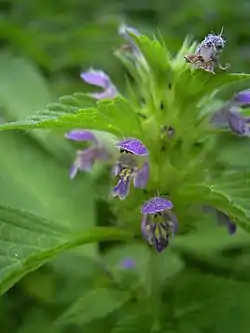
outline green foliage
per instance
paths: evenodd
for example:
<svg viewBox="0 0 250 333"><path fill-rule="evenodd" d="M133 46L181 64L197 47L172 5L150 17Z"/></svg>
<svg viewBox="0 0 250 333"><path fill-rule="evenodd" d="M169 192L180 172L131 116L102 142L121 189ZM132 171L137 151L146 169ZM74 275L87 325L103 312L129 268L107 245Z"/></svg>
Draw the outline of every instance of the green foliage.
<svg viewBox="0 0 250 333"><path fill-rule="evenodd" d="M84 128L102 130L108 130L108 132L120 135L131 135L131 124L133 127L133 135L135 136L140 135L141 127L134 111L126 100L121 98L117 98L112 101L105 101L99 102L97 108L78 109L75 105L79 100L75 97L70 97L60 99L61 103L49 106L49 110L42 113L37 113L35 116L31 117L24 121L2 125L0 129L6 130L15 129L21 129L25 130L32 129L62 129L67 130L77 128ZM64 111L58 111L59 108Z"/></svg>
<svg viewBox="0 0 250 333"><path fill-rule="evenodd" d="M53 95L49 90L49 86L43 78L34 64L25 59L18 57L14 57L9 54L0 54L0 61L1 65L0 70L3 83L0 88L0 102L3 113L0 115L6 120L21 120L32 114L36 110L42 108L53 99ZM63 155L70 152L69 148L55 133L42 131L37 131L29 134L33 137L48 151L57 156L62 158ZM53 146L49 143L53 141Z"/></svg>
<svg viewBox="0 0 250 333"><path fill-rule="evenodd" d="M126 292L113 290L108 288L96 288L87 292L74 303L58 320L58 324L63 325L71 323L82 325L87 323L93 320L105 317L109 314L118 309L125 303L128 301L130 295Z"/></svg>
<svg viewBox="0 0 250 333"><path fill-rule="evenodd" d="M110 228L99 228L87 229L81 234L79 233L76 235L69 230L60 226L60 224L47 221L30 213L24 211L2 206L0 213L1 238L0 243L1 252L0 275L0 292L3 293L26 274L31 271L36 269L47 261L65 250L84 244L106 240L115 239L126 239L131 236L125 232Z"/></svg>
<svg viewBox="0 0 250 333"><path fill-rule="evenodd" d="M230 325L225 325L225 322L232 322L236 319L231 317L232 311L236 308L235 303L240 307L244 304L246 299L242 294L244 291L247 286L242 283L238 283L234 281L208 274L201 274L187 270L181 273L185 275L185 279L183 279L183 275L175 279L175 286L172 291L174 296L172 305L174 309L174 313L178 327L178 331L184 331L185 327L192 328L194 332L201 330L212 330L215 332L219 332L228 329ZM243 312L240 311L243 318L244 316ZM241 294L244 297L241 300Z"/></svg>
<svg viewBox="0 0 250 333"><path fill-rule="evenodd" d="M141 312L135 314L131 314L123 317L117 324L112 333L122 333L129 332L127 333L145 332L152 332L152 319L150 315L151 314L139 313Z"/></svg>
<svg viewBox="0 0 250 333"><path fill-rule="evenodd" d="M0 69L2 84L0 88L0 148L2 155L0 169L0 293L4 294L0 300L0 326L3 333L62 332L163 333L230 333L240 329L241 333L249 333L249 265L250 253L249 230L249 138L238 138L225 131L215 130L210 123L211 116L235 92L247 86L250 75L243 72L249 68L248 33L248 5L244 0L234 3L212 1L176 2L127 2L123 4L115 0L107 2L65 1L36 1L32 4L26 0L18 2L10 0L1 3L1 26L3 34L1 42ZM82 143L72 143L64 138L65 131L77 128L89 128L116 155L115 143L126 136L140 138L150 151L150 180L144 192L132 189L126 201L110 200L110 190L114 183L109 169L99 164L89 173L79 173L72 182L67 175L75 157L75 150L83 147ZM180 225L178 233L165 252L158 254L140 239L140 208L143 202L158 194L166 196L174 203L174 210ZM198 42L211 30L219 32L223 24L227 41L223 61L232 63L232 73L216 72L215 76L193 68L184 61L184 56L193 52ZM119 97L98 102L87 93L95 90L81 81L79 73L93 66L108 73L119 90ZM121 48L122 38L117 33L117 26L125 19L134 22L145 35L131 36L142 53L138 58ZM237 234L229 238L225 227L218 227L215 213L207 214L202 210L204 205L225 212L238 226ZM172 138L164 129L170 126L176 130ZM123 265L128 258L134 262L134 266L129 268ZM189 34L195 36L195 42L185 36ZM127 244L115 245L112 241L120 241ZM153 35L157 25L161 32ZM138 241L132 244L135 235ZM121 66L113 54L121 61Z"/></svg>
<svg viewBox="0 0 250 333"><path fill-rule="evenodd" d="M232 221L239 223L246 231L249 231L249 218L250 214L248 200L246 200L250 195L249 187L250 181L250 174L247 172L242 172L232 173L224 172L226 173L219 176L221 177L215 177L211 180L203 184L191 185L183 190L185 194L189 198L193 197L195 201L203 203L216 208L221 211L226 213Z"/></svg>

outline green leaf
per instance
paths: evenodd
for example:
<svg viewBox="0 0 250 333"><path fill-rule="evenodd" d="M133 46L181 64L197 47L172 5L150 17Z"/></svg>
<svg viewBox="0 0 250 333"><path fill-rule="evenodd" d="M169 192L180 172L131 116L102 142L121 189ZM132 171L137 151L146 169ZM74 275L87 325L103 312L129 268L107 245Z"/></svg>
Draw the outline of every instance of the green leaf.
<svg viewBox="0 0 250 333"><path fill-rule="evenodd" d="M18 327L17 333L28 333L33 332L42 333L46 331L48 333L60 333L60 332L59 328L54 325L49 315L46 311L45 309L39 309L33 308L32 312L29 311L28 313L24 315L22 322L22 325Z"/></svg>
<svg viewBox="0 0 250 333"><path fill-rule="evenodd" d="M171 249L183 252L188 251L209 254L207 253L222 251L220 250L250 245L250 241L249 234L242 229L238 227L237 233L233 237L229 237L227 230L224 226L218 226L218 222L215 216L211 215L203 215L202 218L197 221L197 229L191 233L186 235L180 235L173 241L171 245Z"/></svg>
<svg viewBox="0 0 250 333"><path fill-rule="evenodd" d="M80 229L93 226L95 222L95 205L93 187L91 179L89 174L79 174L77 181L70 180L68 175L70 166L73 162L74 156L63 164L58 163L36 145L33 140L25 135L15 132L10 133L0 133L0 147L3 157L0 167L0 202L3 204L16 207L33 212L46 218L60 221L60 224L68 226L73 230ZM82 195L85 193L89 195Z"/></svg>
<svg viewBox="0 0 250 333"><path fill-rule="evenodd" d="M0 125L0 130L21 129L27 130L28 129L63 129L65 130L79 128L95 129L109 132L117 135L140 136L142 131L139 118L127 100L120 97L118 97L112 100L104 100L99 102L97 108L89 108L77 110L74 114L69 112L68 114L63 111L58 112L58 105L56 105L56 110L52 110L52 106L50 106L50 110L42 113L38 113L34 116L22 121Z"/></svg>
<svg viewBox="0 0 250 333"><path fill-rule="evenodd" d="M133 309L135 310L133 314L125 315L120 319L116 325L116 326L112 331L112 333L137 333L139 332L148 333L152 332L152 328L153 322L152 316L148 313L142 313L140 309L139 310L137 306L137 309Z"/></svg>
<svg viewBox="0 0 250 333"><path fill-rule="evenodd" d="M160 71L165 70L169 67L169 63L170 59L168 51L163 43L162 43L155 38L154 39L150 39L146 36L140 35L142 36L136 36L131 34L131 35L135 41L146 60L148 64L153 71Z"/></svg>
<svg viewBox="0 0 250 333"><path fill-rule="evenodd" d="M249 146L249 137L238 137L229 132L224 132L219 135L216 141L216 145L215 149L220 151L218 158L218 162L227 166L231 168L236 168L241 170L241 171L245 170L249 170L250 161ZM223 149L220 148L223 147Z"/></svg>
<svg viewBox="0 0 250 333"><path fill-rule="evenodd" d="M74 234L67 228L62 227L59 223L55 223L24 211L0 205L0 294L5 292L20 279L29 272L35 270L47 261L64 251L80 245L102 241L116 239L128 239L132 236L126 232L115 228L98 228L87 229Z"/></svg>
<svg viewBox="0 0 250 333"><path fill-rule="evenodd" d="M250 79L250 74L240 73L218 73L215 75L212 74L199 69L186 68L179 72L175 72L175 79L176 83L175 88L181 98L175 101L179 104L180 110L180 115L184 116L183 115L185 111L187 118L190 117L190 109L192 109L192 115L197 107L199 109L195 112L198 113L202 110L200 108L205 106L212 101L211 97L226 87L230 85L241 81Z"/></svg>
<svg viewBox="0 0 250 333"><path fill-rule="evenodd" d="M249 308L249 284L241 283L226 278L222 278L215 275L199 273L190 269L187 269L180 273L179 277L176 277L172 286L172 299L168 300L172 306L175 323L178 327L178 332L216 332L234 332L236 326L241 326L241 321L245 322L241 331L247 333L249 329L249 314L247 317L247 312ZM230 321L233 326L230 330Z"/></svg>
<svg viewBox="0 0 250 333"><path fill-rule="evenodd" d="M203 274L187 269L180 273L178 277L175 277L174 284L172 288L173 301L172 306L174 310L174 314L175 320L182 329L180 330L184 332L185 325L192 324L195 330L205 328L213 327L220 321L222 317L226 318L231 307L235 302L237 295L241 286L241 284L231 280L210 274Z"/></svg>
<svg viewBox="0 0 250 333"><path fill-rule="evenodd" d="M234 292L234 296L233 301L227 311L225 315L220 318L216 324L215 328L214 333L233 333L238 330L239 326L241 333L248 333L250 325L249 308L249 298L250 300L249 284L242 284L238 286Z"/></svg>
<svg viewBox="0 0 250 333"><path fill-rule="evenodd" d="M49 86L33 63L22 58L14 57L9 54L0 54L0 74L2 79L2 83L0 86L0 103L2 108L1 115L7 121L20 121L33 114L35 110L42 108L53 99L49 91ZM54 133L42 131L31 132L31 136L37 140L46 150L52 153L56 156L61 157L65 155L65 153L69 153L69 148L68 143ZM52 141L54 145L50 145Z"/></svg>
<svg viewBox="0 0 250 333"><path fill-rule="evenodd" d="M114 311L118 309L128 301L130 297L130 294L126 292L114 290L110 288L96 288L98 289L89 290L82 296L67 310L58 318L57 323L61 325L70 324L75 324L82 325L90 322L95 319L99 319L104 317L108 315Z"/></svg>
<svg viewBox="0 0 250 333"><path fill-rule="evenodd" d="M197 43L196 42L192 42L192 40L190 37L186 37L181 47L176 55L172 60L171 62L171 66L176 72L180 71L184 69L186 69L191 65L188 65L184 59L185 56L194 52L196 47L197 47Z"/></svg>
<svg viewBox="0 0 250 333"><path fill-rule="evenodd" d="M181 193L191 202L199 203L213 207L225 213L233 221L240 224L241 227L250 233L250 225L249 221L250 217L250 172L236 172L234 173L226 173L219 177L203 183L184 186L180 189Z"/></svg>
<svg viewBox="0 0 250 333"><path fill-rule="evenodd" d="M74 93L73 95L69 95L63 96L59 98L58 104L54 103L50 104L47 106L48 110L52 111L56 111L56 106L61 107L61 109L59 110L67 112L72 113L80 109L92 108L96 107L97 103L97 101L86 93Z"/></svg>

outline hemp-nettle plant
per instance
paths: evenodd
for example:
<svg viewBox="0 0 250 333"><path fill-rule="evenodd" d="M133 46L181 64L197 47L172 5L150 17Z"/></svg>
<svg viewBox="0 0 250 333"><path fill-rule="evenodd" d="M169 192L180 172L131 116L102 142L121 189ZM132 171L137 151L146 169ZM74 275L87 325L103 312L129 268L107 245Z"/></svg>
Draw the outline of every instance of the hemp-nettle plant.
<svg viewBox="0 0 250 333"><path fill-rule="evenodd" d="M220 153L223 148L220 143L223 136L248 137L250 120L246 110L250 105L250 90L239 91L228 101L223 102L218 98L220 91L229 85L249 78L249 74L228 72L228 66L222 68L218 63L219 56L226 43L221 35L209 34L198 46L187 38L177 54L172 54L171 45L165 45L161 38L148 38L135 29L124 25L119 28L119 34L127 42L114 53L126 69L126 91L122 92L108 75L99 69L85 69L80 75L85 83L96 87L96 91L86 94L78 93L60 98L59 102L48 106L47 110L21 122L9 123L1 125L1 130L42 128L49 129L62 129L67 140L75 141L82 146L76 152L76 157L70 169L70 176L76 183L80 172L91 172L95 183L96 165L101 166L98 172L105 184L105 193L100 194L114 212L117 225L130 231L135 235L139 235L158 252L162 252L173 240L173 236L190 232L200 223L205 214L214 214L219 224L226 226L230 235L235 233L238 226L250 231L250 207L247 200L242 200L250 190L250 172L229 164L223 164L220 159Z"/></svg>

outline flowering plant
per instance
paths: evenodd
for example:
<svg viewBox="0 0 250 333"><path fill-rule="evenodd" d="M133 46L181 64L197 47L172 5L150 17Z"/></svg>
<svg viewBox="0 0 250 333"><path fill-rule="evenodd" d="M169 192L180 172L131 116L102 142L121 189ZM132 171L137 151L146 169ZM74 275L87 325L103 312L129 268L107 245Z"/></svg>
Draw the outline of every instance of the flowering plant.
<svg viewBox="0 0 250 333"><path fill-rule="evenodd" d="M95 236L84 236L84 242L118 239L130 240L137 237L153 247L155 252L162 252L179 237L173 240L173 236L191 234L207 214L214 214L219 224L226 226L231 236L239 228L249 231L250 206L245 198L250 196L249 188L250 174L248 169L221 162L220 153L223 149L223 137L230 135L247 138L249 134L249 116L247 108L250 104L250 90L238 91L228 102L222 102L218 97L220 92L231 84L250 79L250 74L222 72L213 67L213 73L207 71L207 64L198 55L198 68L185 60L186 54L192 54L196 46L187 38L178 53L174 55L161 39L146 37L134 29L123 26L118 30L128 43L114 53L121 60L129 74L126 78L127 91L123 94L108 75L102 71L91 68L82 72L81 77L85 83L96 86L96 91L88 94L78 93L60 98L58 103L50 104L46 110L38 112L33 116L21 121L0 124L0 131L13 130L50 129L59 131L71 142L81 146L76 153L76 157L70 169L70 178L76 183L81 172L90 172L97 196L109 204L114 215L117 228L106 228L92 232ZM82 242L77 237L71 244L65 243L63 248L70 248Z"/></svg>

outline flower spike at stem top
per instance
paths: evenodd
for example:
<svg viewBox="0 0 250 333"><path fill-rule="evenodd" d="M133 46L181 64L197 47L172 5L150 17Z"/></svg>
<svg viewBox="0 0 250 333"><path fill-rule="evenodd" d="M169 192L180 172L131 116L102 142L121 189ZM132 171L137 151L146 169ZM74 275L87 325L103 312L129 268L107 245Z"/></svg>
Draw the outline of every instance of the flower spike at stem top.
<svg viewBox="0 0 250 333"><path fill-rule="evenodd" d="M195 50L195 44L186 39L178 53L174 55L162 39L150 39L131 27L121 25L118 32L126 41L129 47L117 50L116 54L126 67L128 92L122 97L108 75L102 71L91 68L81 73L81 77L86 83L99 87L101 91L89 94L98 102L88 107L82 104L76 93L74 98L62 99L65 103L74 103L73 115L67 113L61 124L67 128L86 126L93 130L82 129L69 131L66 135L67 139L90 144L87 148L78 151L70 173L72 179L78 171L90 171L96 162L107 163L112 171L113 185L106 181L95 187L103 196L116 198L112 201L112 213L116 214L116 224L131 228L135 234L140 223L142 237L157 252L163 252L169 245L177 233L191 232L196 222L203 221L202 205L221 207L223 213L218 213L219 224L226 224L230 235L236 232L236 221L244 227L247 223L244 219L250 214L237 197L249 192L240 189L246 178L246 185L250 177L247 172L240 178L236 175L241 172L233 166L241 164L240 157L238 163L228 163L227 154L220 154L224 140L221 140L226 128L238 136L245 136L240 140L246 143L250 134L250 123L249 110L244 108L250 106L250 89L240 91L223 104L214 96L228 84L250 77L243 73L220 73L214 76L218 69L228 68L220 65L220 57L227 43L221 34L208 33ZM105 133L108 137L112 133L118 135L110 145L106 144ZM126 268L134 265L129 259L120 264ZM94 171L89 177L97 182ZM227 136L233 141L239 138ZM114 99L106 101L99 101L106 98ZM179 229L179 220L183 224Z"/></svg>

